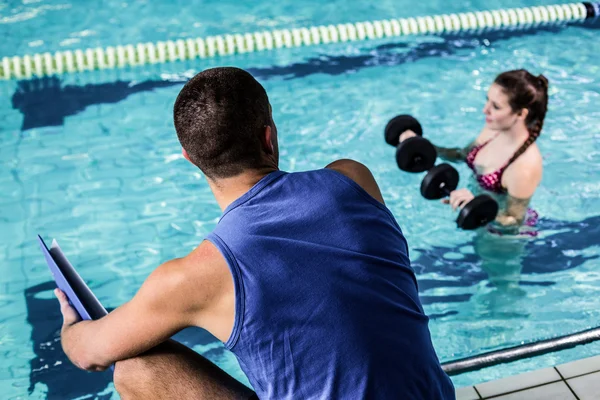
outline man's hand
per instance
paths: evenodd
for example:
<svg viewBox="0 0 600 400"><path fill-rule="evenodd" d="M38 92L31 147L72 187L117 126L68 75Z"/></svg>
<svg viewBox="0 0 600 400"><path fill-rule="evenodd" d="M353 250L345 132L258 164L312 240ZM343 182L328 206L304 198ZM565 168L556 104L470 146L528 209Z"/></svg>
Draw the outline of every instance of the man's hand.
<svg viewBox="0 0 600 400"><path fill-rule="evenodd" d="M75 366L88 371L102 371L119 361L137 356L167 340L176 333L189 326L197 326L208 330L224 342L230 335L235 322L234 284L227 262L213 244L205 241L186 257L165 262L150 274L133 298L128 302L116 308L107 315L94 321L81 321L75 310L68 302L66 295L58 289L55 293L60 302L64 322L61 334L63 350Z"/></svg>
<svg viewBox="0 0 600 400"><path fill-rule="evenodd" d="M59 301L61 311L63 318L63 323L61 331L61 342L63 350L72 363L79 368L91 371L100 371L106 369L106 368L98 366L90 366L82 365L74 355L76 354L76 348L79 343L86 340L86 338L82 337L83 332L81 328L83 328L92 321L82 321L75 309L71 306L65 293L58 288L53 292Z"/></svg>
<svg viewBox="0 0 600 400"><path fill-rule="evenodd" d="M61 312L63 317L63 323L62 332L81 320L78 314L74 308L69 304L68 299L65 293L58 288L54 290L54 293L58 300L59 300Z"/></svg>

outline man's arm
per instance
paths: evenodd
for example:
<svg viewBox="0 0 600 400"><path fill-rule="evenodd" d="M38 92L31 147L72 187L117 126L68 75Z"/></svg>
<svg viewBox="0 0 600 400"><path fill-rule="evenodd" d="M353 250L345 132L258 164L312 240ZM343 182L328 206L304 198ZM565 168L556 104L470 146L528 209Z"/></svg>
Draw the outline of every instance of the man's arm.
<svg viewBox="0 0 600 400"><path fill-rule="evenodd" d="M118 361L135 356L146 351L170 338L175 333L188 326L201 326L205 323L203 319L224 294L221 274L210 266L210 259L202 260L204 242L196 250L186 257L169 261L161 265L148 277L132 300L117 308L106 316L98 320L77 322L77 316L66 300L63 293L58 295L64 319L62 334L62 342L64 351L74 364L83 369L90 370L103 370Z"/></svg>
<svg viewBox="0 0 600 400"><path fill-rule="evenodd" d="M371 196L383 204L385 204L380 190L370 170L364 165L356 161L348 159L341 159L331 163L324 168L326 168L334 170L346 176L354 181L366 191Z"/></svg>

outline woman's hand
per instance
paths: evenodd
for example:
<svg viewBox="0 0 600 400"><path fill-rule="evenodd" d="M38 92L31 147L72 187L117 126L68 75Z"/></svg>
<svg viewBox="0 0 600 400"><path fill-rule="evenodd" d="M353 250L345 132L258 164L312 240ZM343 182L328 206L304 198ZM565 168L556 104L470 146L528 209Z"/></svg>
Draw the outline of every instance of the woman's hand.
<svg viewBox="0 0 600 400"><path fill-rule="evenodd" d="M455 190L450 193L450 198L443 199L442 202L446 204L450 204L455 211L458 208L462 209L463 207L475 197L471 191L465 188Z"/></svg>
<svg viewBox="0 0 600 400"><path fill-rule="evenodd" d="M516 226L520 225L520 222L513 216L504 214L503 212L500 212L496 218L495 222L505 227Z"/></svg>
<svg viewBox="0 0 600 400"><path fill-rule="evenodd" d="M412 137L418 136L416 133L409 129L409 130L404 131L399 137L399 143L400 143L409 138Z"/></svg>

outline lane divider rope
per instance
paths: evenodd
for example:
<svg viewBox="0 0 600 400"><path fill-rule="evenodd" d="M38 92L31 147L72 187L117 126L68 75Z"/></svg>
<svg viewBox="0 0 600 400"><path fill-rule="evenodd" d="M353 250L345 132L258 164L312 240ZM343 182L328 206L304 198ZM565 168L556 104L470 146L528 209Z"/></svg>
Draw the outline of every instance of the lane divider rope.
<svg viewBox="0 0 600 400"><path fill-rule="evenodd" d="M3 57L0 62L0 80L21 79L94 70L123 68L127 67L232 55L276 49L378 39L411 35L444 35L492 30L517 30L572 23L581 23L587 20L596 20L600 15L600 3L576 3L451 14L374 21L257 32L242 34L228 34L201 38L167 41L81 50L71 50L21 56Z"/></svg>

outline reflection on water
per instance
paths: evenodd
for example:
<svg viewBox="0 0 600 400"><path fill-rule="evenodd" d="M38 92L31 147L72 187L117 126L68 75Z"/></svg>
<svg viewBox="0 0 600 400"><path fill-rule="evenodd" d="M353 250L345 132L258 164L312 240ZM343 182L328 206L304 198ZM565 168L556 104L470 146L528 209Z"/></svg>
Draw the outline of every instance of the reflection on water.
<svg viewBox="0 0 600 400"><path fill-rule="evenodd" d="M518 288L527 244L530 239L526 237L520 237L512 235L500 236L490 233L482 229L477 232L474 241L474 248L476 253L481 259L481 268L488 276L490 282L499 288L506 290Z"/></svg>
<svg viewBox="0 0 600 400"><path fill-rule="evenodd" d="M471 287L487 279L502 286L511 286L511 282L524 286L532 285L541 286L553 285L554 281L538 281L532 282L520 279L522 275L545 274L576 268L588 261L600 258L598 254L585 251L598 245L600 234L600 214L580 221L564 221L541 218L538 224L539 236L534 238L518 236L498 236L487 233L476 233L471 241L451 247L437 246L428 249L416 248L419 254L412 262L413 267L419 275L434 274L441 278L433 279L419 279L419 287L422 292L434 288ZM474 248L476 253L464 252L464 248Z"/></svg>

